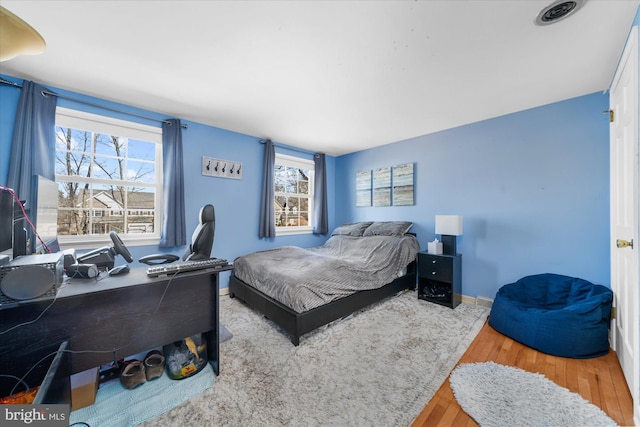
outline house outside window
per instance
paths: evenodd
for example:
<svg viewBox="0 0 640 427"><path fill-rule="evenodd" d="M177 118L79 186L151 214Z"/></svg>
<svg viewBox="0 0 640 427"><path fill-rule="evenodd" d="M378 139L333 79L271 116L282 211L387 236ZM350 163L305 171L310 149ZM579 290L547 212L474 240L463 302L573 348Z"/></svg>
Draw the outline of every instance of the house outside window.
<svg viewBox="0 0 640 427"><path fill-rule="evenodd" d="M151 244L159 242L162 210L162 129L63 108L56 108L56 145L55 178L60 192L58 200L58 238L61 244L75 247L77 243L87 244L109 240L108 233L115 230L127 243Z"/></svg>
<svg viewBox="0 0 640 427"><path fill-rule="evenodd" d="M274 169L274 196L276 235L291 234L313 233L313 199L314 161L276 153Z"/></svg>

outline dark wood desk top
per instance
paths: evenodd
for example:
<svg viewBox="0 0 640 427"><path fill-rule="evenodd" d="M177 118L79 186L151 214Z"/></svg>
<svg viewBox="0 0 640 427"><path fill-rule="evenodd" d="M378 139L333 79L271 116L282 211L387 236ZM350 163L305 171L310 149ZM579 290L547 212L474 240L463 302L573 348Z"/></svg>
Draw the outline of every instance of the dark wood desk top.
<svg viewBox="0 0 640 427"><path fill-rule="evenodd" d="M101 272L96 278L90 279L70 279L66 280L61 288L58 292L58 298L64 298L94 292L102 292L132 286L139 286L159 282L165 282L169 279L181 278L199 275L205 273L209 274L232 270L233 266L229 265L221 268L210 268L201 270L186 272L182 272L175 275L163 275L156 277L149 277L146 273L146 268L132 268L129 273L115 276L109 276L107 272Z"/></svg>
<svg viewBox="0 0 640 427"><path fill-rule="evenodd" d="M106 271L101 272L97 277L89 279L84 279L80 278L72 279L65 277L64 281L59 287L56 298L60 299L92 293L104 292L126 287L137 286L159 282L163 282L169 279L182 278L202 274L203 272L209 274L233 270L232 264L221 268L210 268L201 270L185 272L181 272L176 275L152 277L147 276L146 271L146 267L132 268L129 273L110 277ZM0 311L17 307L26 304L46 302L52 300L54 296L42 296L42 297L26 300L13 302L4 304L0 304Z"/></svg>

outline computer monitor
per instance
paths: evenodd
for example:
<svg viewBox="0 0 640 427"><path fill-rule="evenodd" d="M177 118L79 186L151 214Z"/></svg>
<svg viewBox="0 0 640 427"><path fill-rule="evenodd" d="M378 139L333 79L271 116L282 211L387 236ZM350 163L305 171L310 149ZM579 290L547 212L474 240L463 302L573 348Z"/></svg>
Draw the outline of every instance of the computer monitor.
<svg viewBox="0 0 640 427"><path fill-rule="evenodd" d="M12 193L9 189L0 188L0 254L12 256L13 244L13 223L14 199Z"/></svg>
<svg viewBox="0 0 640 427"><path fill-rule="evenodd" d="M42 176L38 175L34 175L34 180L33 187L35 191L34 198L36 202L35 214L31 209L32 220L40 237L33 236L31 243L32 253L48 253L57 252L60 250L57 237L58 201L58 187L57 183Z"/></svg>
<svg viewBox="0 0 640 427"><path fill-rule="evenodd" d="M25 214L23 211L23 202L19 201L13 190L3 186L0 190L0 255L8 255L14 258L27 254L28 239L26 227Z"/></svg>

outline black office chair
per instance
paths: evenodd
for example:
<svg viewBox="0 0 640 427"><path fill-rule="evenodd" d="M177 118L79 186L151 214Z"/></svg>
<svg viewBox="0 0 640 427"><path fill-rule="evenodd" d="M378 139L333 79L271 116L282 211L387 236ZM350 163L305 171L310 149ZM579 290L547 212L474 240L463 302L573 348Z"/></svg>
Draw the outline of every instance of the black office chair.
<svg viewBox="0 0 640 427"><path fill-rule="evenodd" d="M182 258L184 261L193 260L202 260L210 258L213 245L215 230L215 212L214 208L210 203L201 208L199 215L199 224L194 231L192 235L192 242L187 248Z"/></svg>
<svg viewBox="0 0 640 427"><path fill-rule="evenodd" d="M215 211L213 205L207 204L200 209L199 216L199 223L192 235L192 240L182 257L182 261L188 261L205 260L211 258L211 253L214 239L215 229ZM179 260L179 256L171 254L152 254L140 258L139 262L151 265L155 265L169 263Z"/></svg>

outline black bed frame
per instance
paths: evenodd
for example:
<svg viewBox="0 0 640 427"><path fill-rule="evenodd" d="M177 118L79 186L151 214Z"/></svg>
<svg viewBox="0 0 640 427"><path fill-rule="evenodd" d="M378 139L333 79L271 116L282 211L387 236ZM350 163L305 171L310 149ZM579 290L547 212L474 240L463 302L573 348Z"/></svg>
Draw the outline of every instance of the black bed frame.
<svg viewBox="0 0 640 427"><path fill-rule="evenodd" d="M408 265L406 274L380 288L358 292L302 313L298 313L293 310L242 281L232 274L229 283L229 294L231 298L237 298L275 323L290 335L291 342L298 347L301 336L335 320L346 316L356 311L396 294L405 289L415 289L416 283L416 262L414 261Z"/></svg>

